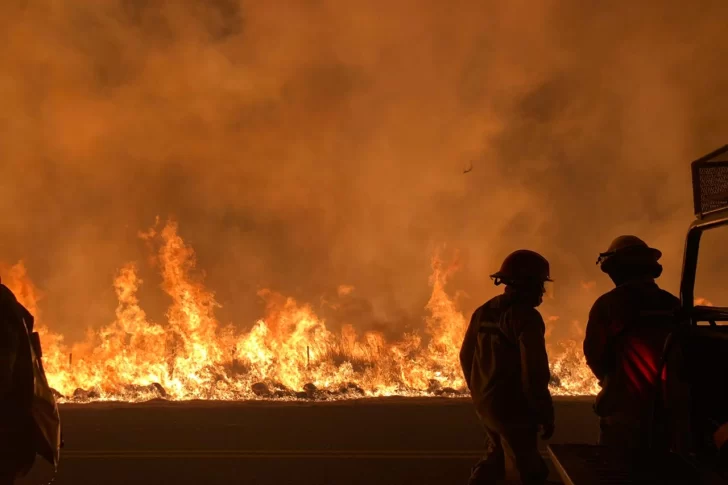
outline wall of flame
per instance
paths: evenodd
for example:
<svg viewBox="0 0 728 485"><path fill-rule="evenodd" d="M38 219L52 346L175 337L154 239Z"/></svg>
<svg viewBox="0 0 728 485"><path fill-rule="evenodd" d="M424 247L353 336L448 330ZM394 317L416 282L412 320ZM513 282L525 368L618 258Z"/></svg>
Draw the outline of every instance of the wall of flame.
<svg viewBox="0 0 728 485"><path fill-rule="evenodd" d="M265 301L266 313L246 332L238 332L234 325L221 325L214 315L219 305L197 271L194 250L179 237L177 222L170 221L141 235L156 251L154 257L162 278L162 289L171 300L164 322L150 321L136 295L142 283L135 263L122 266L114 282L118 302L115 321L98 329L89 329L85 341L71 344L52 330L52 323L44 321L39 310L38 293L21 262L4 270L2 279L38 319L37 323L44 348L44 360L50 384L67 399L135 400L159 397L160 387L168 399L250 399L262 396L253 392L254 385L265 385L271 396L276 389L302 392L307 385L340 398L353 395L340 393L341 389L358 389L356 396L417 395L430 394L447 389L462 391L465 385L459 366L459 348L469 320L446 291L448 280L458 269L454 263L449 265L437 254L432 258L431 291L423 331L408 333L396 341L387 340L383 334L375 331L359 332L350 324L342 321L338 332L331 331L312 307L270 290L261 290L258 296ZM550 347L555 394L593 394L597 386L580 355L580 341L564 341ZM343 286L339 288L340 298L346 298L355 288ZM559 320L551 316L549 325Z"/></svg>

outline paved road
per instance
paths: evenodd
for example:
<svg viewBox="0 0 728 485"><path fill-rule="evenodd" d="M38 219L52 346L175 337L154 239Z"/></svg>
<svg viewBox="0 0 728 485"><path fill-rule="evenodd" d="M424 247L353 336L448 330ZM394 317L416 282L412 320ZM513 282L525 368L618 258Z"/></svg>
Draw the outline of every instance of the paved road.
<svg viewBox="0 0 728 485"><path fill-rule="evenodd" d="M61 410L67 444L54 485L175 484L223 484L240 483L256 485L420 484L463 484L481 451L482 436L468 400L391 398L333 403L218 403L212 402L172 403L65 405ZM561 399L556 402L557 428L553 442L590 442L596 439L597 426L587 400ZM40 463L21 485L46 484L51 475L49 468Z"/></svg>

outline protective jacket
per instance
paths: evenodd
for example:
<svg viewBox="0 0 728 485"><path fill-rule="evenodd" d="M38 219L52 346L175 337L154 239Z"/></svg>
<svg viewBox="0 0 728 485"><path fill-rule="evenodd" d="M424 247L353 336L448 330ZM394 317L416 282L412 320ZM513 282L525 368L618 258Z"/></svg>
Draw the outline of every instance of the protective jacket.
<svg viewBox="0 0 728 485"><path fill-rule="evenodd" d="M590 312L583 347L586 361L602 387L595 404L595 412L602 417L612 417L638 423L647 421L653 408L655 395L663 377L657 373L667 336L677 325L676 312L680 306L679 299L667 291L660 289L652 278L621 285L597 299Z"/></svg>
<svg viewBox="0 0 728 485"><path fill-rule="evenodd" d="M548 388L550 373L545 345L545 324L540 314L534 307L519 301L517 294L507 292L489 301L475 311L471 319L460 353L461 366L479 417L486 425L495 430L501 430L516 426L547 424L553 423L554 417L552 399Z"/></svg>

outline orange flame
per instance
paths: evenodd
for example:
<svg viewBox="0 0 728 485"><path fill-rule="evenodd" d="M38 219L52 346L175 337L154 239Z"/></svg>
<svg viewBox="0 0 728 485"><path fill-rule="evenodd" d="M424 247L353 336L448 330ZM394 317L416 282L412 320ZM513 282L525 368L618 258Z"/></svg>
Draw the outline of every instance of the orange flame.
<svg viewBox="0 0 728 485"><path fill-rule="evenodd" d="M194 252L178 235L176 222L168 222L159 233L154 229L139 236L159 247L156 258L163 280L163 289L172 299L164 324L149 321L136 296L142 282L133 263L121 268L114 283L118 301L115 321L97 331L89 330L86 340L69 348L60 336L49 332L38 318L44 349L44 361L50 384L68 400L139 400L160 397L177 400L319 397L329 399L359 396L444 394L459 394L466 388L457 356L468 321L445 290L449 278L457 269L457 264L445 265L437 253L432 261L431 297L428 303L424 332L406 334L397 342L388 342L380 332L358 333L352 325L344 325L339 332L332 332L309 306L269 290L258 292L266 303L266 315L244 333L219 325L214 314L217 303L213 295L194 274L196 262ZM549 348L554 376L552 391L556 394L594 394L599 388L585 364L577 341L565 341ZM3 280L26 306L38 317L38 293L28 278L23 263L5 270ZM338 289L338 297L347 297L355 288L341 285Z"/></svg>
<svg viewBox="0 0 728 485"><path fill-rule="evenodd" d="M706 299L701 297L698 297L694 299L694 305L699 306L715 306L710 301Z"/></svg>

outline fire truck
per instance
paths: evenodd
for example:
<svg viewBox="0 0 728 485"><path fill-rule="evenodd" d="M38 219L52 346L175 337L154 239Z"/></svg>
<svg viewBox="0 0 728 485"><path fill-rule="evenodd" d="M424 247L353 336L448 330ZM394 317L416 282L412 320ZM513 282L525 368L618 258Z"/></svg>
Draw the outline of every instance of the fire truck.
<svg viewBox="0 0 728 485"><path fill-rule="evenodd" d="M695 304L694 292L700 242L704 232L728 225L728 144L691 163L695 220L690 226L686 236L680 288L681 309L675 317L679 324L666 340L658 374L663 376L655 394L654 410L650 422L653 446L639 452L615 449L592 444L552 444L547 447L550 458L565 485L647 484L652 485L728 484L728 324L728 307L700 306ZM662 436L659 447L657 436Z"/></svg>

